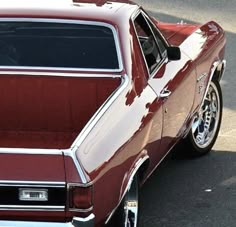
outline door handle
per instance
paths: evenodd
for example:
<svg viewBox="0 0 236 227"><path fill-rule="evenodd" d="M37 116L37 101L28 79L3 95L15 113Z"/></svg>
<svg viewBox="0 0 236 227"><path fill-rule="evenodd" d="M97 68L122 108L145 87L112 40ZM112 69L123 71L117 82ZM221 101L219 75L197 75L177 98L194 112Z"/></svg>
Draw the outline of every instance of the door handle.
<svg viewBox="0 0 236 227"><path fill-rule="evenodd" d="M165 88L160 94L160 98L167 98L171 95L171 91L169 91L169 90Z"/></svg>

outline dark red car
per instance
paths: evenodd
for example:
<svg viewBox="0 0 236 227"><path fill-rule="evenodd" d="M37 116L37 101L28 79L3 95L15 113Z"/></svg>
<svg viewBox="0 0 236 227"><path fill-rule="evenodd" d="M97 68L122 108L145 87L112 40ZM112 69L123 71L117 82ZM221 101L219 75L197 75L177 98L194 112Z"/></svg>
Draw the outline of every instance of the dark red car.
<svg viewBox="0 0 236 227"><path fill-rule="evenodd" d="M212 21L203 25L177 24L162 23L151 17L139 6L129 1L77 0L40 1L36 0L8 0L0 2L0 159L0 226L23 227L90 227L108 225L112 226L133 227L138 226L138 190L172 148L178 143L187 156L200 156L210 151L217 137L221 123L222 107L222 95L219 83L226 65L224 60L225 38L224 32L218 24Z"/></svg>

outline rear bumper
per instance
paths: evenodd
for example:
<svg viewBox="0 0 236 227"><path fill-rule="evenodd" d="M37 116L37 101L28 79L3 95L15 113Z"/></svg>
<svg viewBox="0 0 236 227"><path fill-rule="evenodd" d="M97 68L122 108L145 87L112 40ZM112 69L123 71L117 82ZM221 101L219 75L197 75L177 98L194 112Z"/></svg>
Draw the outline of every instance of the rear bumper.
<svg viewBox="0 0 236 227"><path fill-rule="evenodd" d="M72 222L63 223L55 222L40 222L22 221L3 221L5 220L0 221L0 227L94 227L94 222L95 216L92 214L85 218L82 218L74 217L72 221Z"/></svg>

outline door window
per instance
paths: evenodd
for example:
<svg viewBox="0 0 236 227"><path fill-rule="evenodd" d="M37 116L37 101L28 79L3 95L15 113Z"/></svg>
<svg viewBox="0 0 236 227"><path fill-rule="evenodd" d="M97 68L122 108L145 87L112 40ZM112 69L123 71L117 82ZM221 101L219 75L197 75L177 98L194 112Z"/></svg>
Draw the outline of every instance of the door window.
<svg viewBox="0 0 236 227"><path fill-rule="evenodd" d="M134 22L135 29L136 31L143 55L145 59L148 69L150 76L158 66L162 60L163 58L162 53L159 48L157 42L157 40L153 33L149 24L141 12L135 19Z"/></svg>
<svg viewBox="0 0 236 227"><path fill-rule="evenodd" d="M152 22L151 22L147 19L155 37L156 41L157 41L160 52L163 57L166 56L166 45L164 41L163 42L163 38L161 38L161 36L159 32L155 26L154 26Z"/></svg>

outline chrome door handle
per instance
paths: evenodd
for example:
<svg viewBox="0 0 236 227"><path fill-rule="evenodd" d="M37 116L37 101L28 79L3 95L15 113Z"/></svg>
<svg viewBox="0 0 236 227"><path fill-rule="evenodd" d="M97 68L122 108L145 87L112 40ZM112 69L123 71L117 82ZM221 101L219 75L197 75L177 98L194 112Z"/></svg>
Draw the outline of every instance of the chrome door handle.
<svg viewBox="0 0 236 227"><path fill-rule="evenodd" d="M160 94L160 98L167 98L171 95L171 91L167 90L169 89L164 89Z"/></svg>

